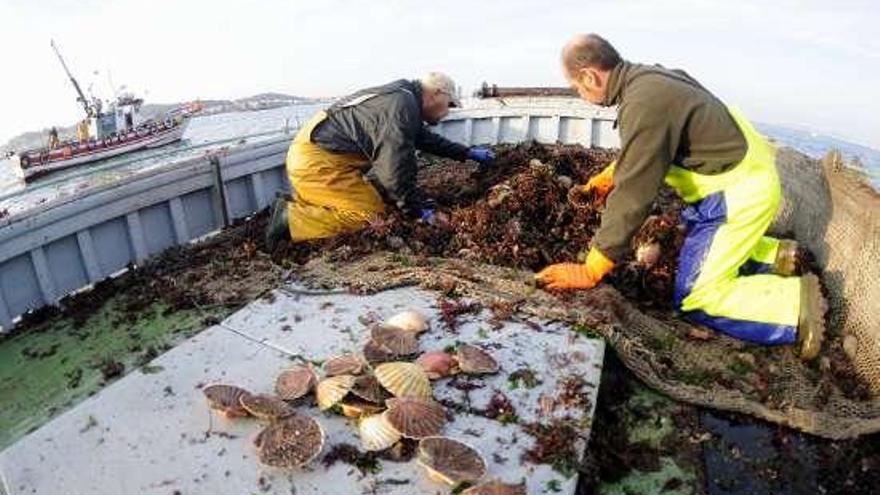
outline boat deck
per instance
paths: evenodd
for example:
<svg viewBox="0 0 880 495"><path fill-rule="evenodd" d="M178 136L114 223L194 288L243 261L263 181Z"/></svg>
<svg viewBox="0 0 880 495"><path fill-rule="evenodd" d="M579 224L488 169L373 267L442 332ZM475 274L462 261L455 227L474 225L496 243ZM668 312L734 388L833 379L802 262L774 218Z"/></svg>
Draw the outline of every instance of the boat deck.
<svg viewBox="0 0 880 495"><path fill-rule="evenodd" d="M0 469L7 494L55 493L124 494L214 493L339 494L376 493L388 494L447 493L453 488L430 480L414 459L406 462L379 461L378 467L363 473L355 466L340 461L326 467L321 460L336 444L360 445L353 421L306 406L299 409L319 420L328 436L321 456L303 469L281 470L260 465L252 441L262 426L254 420L225 420L209 410L200 388L218 382L237 384L255 392L272 392L277 373L301 357L318 361L342 352L359 350L366 341L365 319L386 318L403 309L418 309L431 317L431 330L420 338L420 349L429 351L464 342L482 345L502 364L498 374L468 380L469 392L450 378L434 382L435 397L457 410L443 433L472 445L486 457L489 478L528 483L528 493L575 493L577 478L523 459L536 440L524 429L530 423L551 424L553 418L569 417L578 432L573 446L581 456L585 450L601 372L604 342L579 335L560 325L546 322L503 322L502 328L492 328L489 311L463 317L455 332L443 327L434 294L410 287L367 296L343 294L307 295L284 287L252 303L93 396L0 453ZM485 416L490 399L500 391L514 405L515 421L505 423ZM529 384L511 378L511 374L528 370L538 379ZM584 381L578 395L565 385L578 377ZM568 400L548 408L562 394Z"/></svg>

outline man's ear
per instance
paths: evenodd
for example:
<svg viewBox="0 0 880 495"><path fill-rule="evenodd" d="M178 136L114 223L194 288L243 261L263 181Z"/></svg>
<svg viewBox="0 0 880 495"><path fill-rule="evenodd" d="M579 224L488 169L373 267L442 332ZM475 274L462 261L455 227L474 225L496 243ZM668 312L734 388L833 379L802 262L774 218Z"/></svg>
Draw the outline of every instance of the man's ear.
<svg viewBox="0 0 880 495"><path fill-rule="evenodd" d="M591 89L600 89L601 87L602 80L597 70L588 66L587 68L582 69L584 76L584 81L585 85Z"/></svg>
<svg viewBox="0 0 880 495"><path fill-rule="evenodd" d="M581 68L576 71L574 75L575 82L581 87L590 88L593 81L592 80L591 75L588 68Z"/></svg>

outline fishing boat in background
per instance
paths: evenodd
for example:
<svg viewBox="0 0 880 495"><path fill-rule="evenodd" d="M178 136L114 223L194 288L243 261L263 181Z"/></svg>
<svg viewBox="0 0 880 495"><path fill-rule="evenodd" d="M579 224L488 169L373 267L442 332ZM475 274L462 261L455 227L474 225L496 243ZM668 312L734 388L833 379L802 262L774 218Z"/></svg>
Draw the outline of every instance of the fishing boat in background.
<svg viewBox="0 0 880 495"><path fill-rule="evenodd" d="M44 147L9 153L0 161L0 192L9 192L24 187L24 182L54 171L95 162L138 150L163 146L181 139L192 116L203 108L198 102L180 106L157 118L143 118L141 114L142 99L128 93L118 95L105 109L101 99L86 97L64 61L53 41L53 48L78 95L77 100L82 106L87 116L76 125L76 139L60 141L54 129Z"/></svg>

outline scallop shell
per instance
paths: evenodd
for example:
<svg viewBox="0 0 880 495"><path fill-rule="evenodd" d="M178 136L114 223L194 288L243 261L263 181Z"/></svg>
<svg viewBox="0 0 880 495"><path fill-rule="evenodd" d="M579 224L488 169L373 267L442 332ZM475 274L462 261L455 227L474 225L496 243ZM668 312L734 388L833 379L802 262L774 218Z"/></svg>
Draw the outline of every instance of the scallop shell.
<svg viewBox="0 0 880 495"><path fill-rule="evenodd" d="M513 484L504 483L498 480L492 480L467 489L462 492L462 495L527 495L526 487L525 483Z"/></svg>
<svg viewBox="0 0 880 495"><path fill-rule="evenodd" d="M318 405L321 410L327 410L342 400L349 392L352 388L355 382L355 377L350 375L342 375L321 380L317 385L316 392Z"/></svg>
<svg viewBox="0 0 880 495"><path fill-rule="evenodd" d="M240 396L240 402L242 407L255 417L262 420L273 421L293 414L295 411L289 404L277 397L263 394L256 395L250 394Z"/></svg>
<svg viewBox="0 0 880 495"><path fill-rule="evenodd" d="M473 448L459 441L445 437L428 437L420 440L418 458L420 464L427 468L431 476L451 485L456 485L462 482L475 482L484 476L486 472L486 463L480 454Z"/></svg>
<svg viewBox="0 0 880 495"><path fill-rule="evenodd" d="M456 357L461 372L469 374L489 374L497 372L499 368L497 361L484 351L478 347L466 344L462 344L457 348Z"/></svg>
<svg viewBox="0 0 880 495"><path fill-rule="evenodd" d="M303 466L319 455L325 442L325 434L319 423L308 416L296 414L280 420L270 425L259 434L255 442L258 448L258 457L261 463L271 466L286 468Z"/></svg>
<svg viewBox="0 0 880 495"><path fill-rule="evenodd" d="M343 415L350 418L358 418L371 415L374 415L383 412L384 407L377 404L356 400L344 400L338 404L341 407Z"/></svg>
<svg viewBox="0 0 880 495"><path fill-rule="evenodd" d="M250 415L247 410L243 408L240 401L241 397L251 395L248 391L237 386L221 384L215 384L203 388L203 392L208 402L210 408L218 411L224 413L226 417L246 417Z"/></svg>
<svg viewBox="0 0 880 495"><path fill-rule="evenodd" d="M418 341L415 333L397 327L380 325L372 329L371 334L371 340L383 348L398 356L404 356L414 354L418 352Z"/></svg>
<svg viewBox="0 0 880 495"><path fill-rule="evenodd" d="M391 426L383 414L378 414L362 418L358 424L361 443L365 450L370 451L374 451L383 450L390 447L401 439L401 434Z"/></svg>
<svg viewBox="0 0 880 495"><path fill-rule="evenodd" d="M404 362L392 362L379 365L375 370L375 375L380 384L386 389L390 391L395 397L415 397L428 398L432 396L431 386L428 378L424 371L416 364Z"/></svg>
<svg viewBox="0 0 880 495"><path fill-rule="evenodd" d="M445 408L434 400L414 397L391 398L386 403L388 409L384 414L390 424L406 438L418 439L438 435L445 425L447 420Z"/></svg>
<svg viewBox="0 0 880 495"><path fill-rule="evenodd" d="M396 359L396 355L388 349L371 339L367 343L363 349L364 356L369 363L379 363Z"/></svg>
<svg viewBox="0 0 880 495"><path fill-rule="evenodd" d="M323 365L324 372L327 377L343 375L358 375L364 372L367 365L363 358L354 354L348 353L329 358Z"/></svg>
<svg viewBox="0 0 880 495"><path fill-rule="evenodd" d="M381 385L373 374L368 374L357 377L353 387L350 392L354 395L366 401L379 404L383 403L387 395Z"/></svg>
<svg viewBox="0 0 880 495"><path fill-rule="evenodd" d="M636 249L635 258L638 263L648 267L654 266L660 258L662 253L662 249L659 243L653 242L654 243L641 244Z"/></svg>
<svg viewBox="0 0 880 495"><path fill-rule="evenodd" d="M264 440L266 433L268 427L260 431L253 441L253 445L258 449L260 449Z"/></svg>
<svg viewBox="0 0 880 495"><path fill-rule="evenodd" d="M385 321L385 325L396 327L416 334L424 332L429 329L429 323L427 317L423 315L423 314L413 310L408 310L396 314L387 320Z"/></svg>
<svg viewBox="0 0 880 495"><path fill-rule="evenodd" d="M455 357L450 354L443 351L431 351L423 354L414 362L424 370L429 378L434 380L455 374L458 370L458 365Z"/></svg>
<svg viewBox="0 0 880 495"><path fill-rule="evenodd" d="M310 363L308 366L297 366L293 368L282 371L276 379L275 390L278 396L283 400L292 401L300 398L310 393L317 383L318 377Z"/></svg>

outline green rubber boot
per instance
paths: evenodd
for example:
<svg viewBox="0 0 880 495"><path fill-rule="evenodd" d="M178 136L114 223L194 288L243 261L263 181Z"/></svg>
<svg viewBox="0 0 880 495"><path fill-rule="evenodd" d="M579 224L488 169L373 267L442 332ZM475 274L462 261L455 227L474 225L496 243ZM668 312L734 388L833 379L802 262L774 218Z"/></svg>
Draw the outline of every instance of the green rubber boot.
<svg viewBox="0 0 880 495"><path fill-rule="evenodd" d="M802 256L797 241L791 240L780 240L777 255L772 268L771 272L783 276L791 276L796 275L803 263Z"/></svg>
<svg viewBox="0 0 880 495"><path fill-rule="evenodd" d="M290 236L289 231L287 210L288 212L288 202L293 199L290 195L279 193L274 203L266 230L265 241L268 249L270 253L275 251L281 241L289 239Z"/></svg>
<svg viewBox="0 0 880 495"><path fill-rule="evenodd" d="M798 338L799 354L802 360L807 361L814 359L820 352L825 330L825 315L827 308L827 302L822 294L819 279L815 274L810 273L803 276L801 282L801 305L798 328Z"/></svg>

